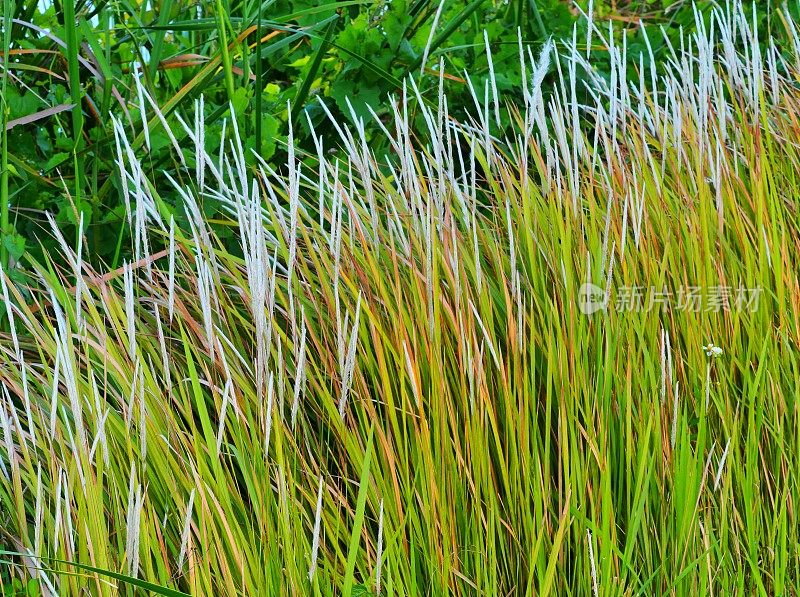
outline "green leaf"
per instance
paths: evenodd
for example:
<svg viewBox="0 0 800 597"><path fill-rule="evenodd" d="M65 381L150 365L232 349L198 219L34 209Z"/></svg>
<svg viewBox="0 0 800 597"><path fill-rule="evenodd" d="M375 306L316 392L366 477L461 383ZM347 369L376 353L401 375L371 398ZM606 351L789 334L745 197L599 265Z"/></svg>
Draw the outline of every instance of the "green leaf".
<svg viewBox="0 0 800 597"><path fill-rule="evenodd" d="M69 565L88 572L92 572L124 582L138 588L143 589L152 593L169 597L190 597L190 595L183 592L119 573L76 562L42 556L38 559L46 561ZM30 557L30 554L25 553L0 550L0 556Z"/></svg>
<svg viewBox="0 0 800 597"><path fill-rule="evenodd" d="M244 87L238 87L234 92L232 99L232 103L235 115L243 114L249 103L249 98L251 93L249 89Z"/></svg>
<svg viewBox="0 0 800 597"><path fill-rule="evenodd" d="M38 579L30 579L26 586L26 592L29 597L35 597L42 594L39 583Z"/></svg>
<svg viewBox="0 0 800 597"><path fill-rule="evenodd" d="M6 250L8 255L15 261L19 261L22 256L25 252L26 244L25 238L13 230L8 230L3 236L3 245Z"/></svg>
<svg viewBox="0 0 800 597"><path fill-rule="evenodd" d="M261 157L267 160L272 157L276 149L278 134L281 123L279 120L270 114L265 114L261 120L261 146L260 153ZM251 165L255 163L255 159L251 150L256 150L256 138L252 136L245 141L246 154L246 158Z"/></svg>
<svg viewBox="0 0 800 597"><path fill-rule="evenodd" d="M16 168L13 164L9 163L7 166L7 170L11 176L16 177L20 177L19 171Z"/></svg>
<svg viewBox="0 0 800 597"><path fill-rule="evenodd" d="M48 172L59 165L66 161L70 156L70 154L65 152L57 152L52 155L45 163L43 168L44 172Z"/></svg>
<svg viewBox="0 0 800 597"><path fill-rule="evenodd" d="M406 40L405 33L413 19L407 10L405 0L396 0L392 5L391 9L384 18L381 23L384 32L390 48L393 52L397 51L401 43Z"/></svg>
<svg viewBox="0 0 800 597"><path fill-rule="evenodd" d="M350 118L350 110L347 104L348 97L357 117L367 120L371 117L367 105L372 106L374 110L378 107L384 94L379 86L366 84L350 80L345 79L337 82L337 85L332 88L330 94L336 102L340 110Z"/></svg>

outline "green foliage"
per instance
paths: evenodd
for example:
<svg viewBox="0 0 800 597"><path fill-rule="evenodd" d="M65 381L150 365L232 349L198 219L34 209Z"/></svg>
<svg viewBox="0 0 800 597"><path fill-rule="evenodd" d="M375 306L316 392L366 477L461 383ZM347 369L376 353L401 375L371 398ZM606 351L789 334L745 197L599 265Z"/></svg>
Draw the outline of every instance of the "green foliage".
<svg viewBox="0 0 800 597"><path fill-rule="evenodd" d="M576 22L581 39L587 23L562 0L475 0L471 2L445 1L437 21L438 2L423 0L276 0L272 1L238 0L192 3L170 0L143 3L133 0L96 3L71 0L57 3L18 2L5 4L21 22L9 30L11 57L5 62L13 76L4 95L9 120L28 117L60 105L73 108L9 130L8 159L15 172L10 181L11 224L28 242L25 248L41 259L40 246L51 247L43 212L52 211L70 239L83 213L92 262L113 261L124 234L121 182L115 170L111 116L119 118L130 132L152 126L150 174L174 171L177 158L148 105L142 122L135 76L158 104L189 119L193 100L204 94L208 121L218 131L230 103L248 146L276 164L282 163L289 118L295 117L294 137L301 155L316 152L309 136L308 118L324 137L333 131L319 103L324 102L337 120L351 120L348 98L357 118L369 119L369 108L385 117L388 95L399 96L405 76L416 75L423 96L437 93L439 60L450 77L444 82L452 115L461 116L474 105L465 78L482 91L489 71L482 32L488 32L498 88L513 105L521 102L518 62L518 35L536 50L548 37L569 37ZM653 3L635 2L620 8L595 1L596 17L614 16L630 26L630 49L642 42L635 33L639 21L673 30L693 24L690 7L667 11ZM389 151L371 124L367 130L379 153ZM168 193L162 199L179 207L180 197ZM218 135L209 134L209 152L219 151L212 143ZM428 46L424 75L418 72Z"/></svg>
<svg viewBox="0 0 800 597"><path fill-rule="evenodd" d="M39 582L35 579L31 579L24 581L14 577L6 582L0 574L0 594L4 597L37 597L42 594Z"/></svg>

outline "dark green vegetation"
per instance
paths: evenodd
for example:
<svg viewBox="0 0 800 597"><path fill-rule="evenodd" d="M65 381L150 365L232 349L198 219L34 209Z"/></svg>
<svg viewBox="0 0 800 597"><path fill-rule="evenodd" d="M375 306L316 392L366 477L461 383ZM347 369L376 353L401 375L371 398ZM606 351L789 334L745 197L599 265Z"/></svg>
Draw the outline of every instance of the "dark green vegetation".
<svg viewBox="0 0 800 597"><path fill-rule="evenodd" d="M204 95L208 151L218 152L222 121L232 107L248 147L276 163L285 162L285 141L291 119L299 155L317 154L307 126L310 118L321 137L333 131L320 104L324 103L337 120L352 121L352 114L368 121L366 134L378 156L389 149L370 121L369 108L385 118L390 94L399 95L405 76L415 75L423 95L438 94L437 66L443 61L447 77L444 83L451 114L459 118L475 105L464 79L466 75L479 90L489 75L484 32L492 50L497 87L511 105L521 105L517 32L527 44L537 49L549 37L569 39L576 24L579 44L585 39L587 24L577 9L560 0L463 0L440 3L426 0L266 1L215 0L198 3L176 0L89 2L82 0L6 0L4 22L17 21L13 27L4 27L2 51L9 69L3 79L3 121L9 123L7 160L9 214L2 224L2 252L17 261L25 249L41 260L40 244L53 249L44 212L52 212L68 238L76 238L82 212L89 260L119 266L129 243L119 177L115 174L112 115L138 134L133 145L137 152L145 145L142 118L149 123L150 158L145 167L157 180L162 171L176 172L176 156L150 105L140 110L141 97L136 78L172 122L172 113L188 116L196 99ZM602 0L594 3L595 18L614 18L619 37L627 37L631 67L644 47L639 18L655 32L662 26L674 40L680 27L693 27L691 6L637 2L610 5ZM176 207L176 217L183 218L179 197L166 191L163 199ZM209 219L218 216L218 206L209 200L202 205ZM603 48L597 45L598 66L602 72ZM760 25L769 27L769 13L763 12ZM419 112L412 108L412 120L419 126ZM656 34L654 52L664 45ZM502 130L510 124L503 115Z"/></svg>

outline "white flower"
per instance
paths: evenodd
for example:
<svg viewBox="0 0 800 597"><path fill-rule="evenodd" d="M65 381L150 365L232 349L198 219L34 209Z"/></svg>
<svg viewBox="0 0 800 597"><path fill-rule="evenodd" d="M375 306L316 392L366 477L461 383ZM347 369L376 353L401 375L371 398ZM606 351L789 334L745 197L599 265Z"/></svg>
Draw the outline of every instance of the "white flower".
<svg viewBox="0 0 800 597"><path fill-rule="evenodd" d="M712 357L719 357L723 352L722 348L714 345L713 343L709 343L707 346L703 346L702 349L706 352L707 356Z"/></svg>

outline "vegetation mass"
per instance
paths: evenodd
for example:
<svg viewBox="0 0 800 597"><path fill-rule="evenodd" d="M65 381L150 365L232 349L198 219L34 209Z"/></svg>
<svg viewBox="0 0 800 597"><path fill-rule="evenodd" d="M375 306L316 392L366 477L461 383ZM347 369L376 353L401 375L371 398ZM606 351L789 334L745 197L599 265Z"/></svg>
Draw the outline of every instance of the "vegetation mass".
<svg viewBox="0 0 800 597"><path fill-rule="evenodd" d="M788 11L771 16L783 30L765 38L759 13L738 5L693 13L694 26L680 38L641 29L642 51L637 53L589 9L566 42L514 43L515 74L497 70L490 46L485 78L464 83L471 102L450 109L447 68L441 59L430 91L410 77L375 115L354 110L348 122L323 101L321 119L285 120L286 142L279 160L254 153L247 124L231 108L225 119L207 118L218 109L198 96L188 110L171 110L142 85L133 106L148 117L133 121L110 112L108 151L120 197L120 264L93 258L88 216L78 209L74 237L48 216L53 242L38 255L24 253L24 281L9 263L0 277L5 319L0 342L0 522L5 592L112 595L138 589L166 595L310 594L789 595L800 592L798 364L800 301L797 193L800 164L800 36ZM714 289L715 303L679 303L677 295L685 288ZM630 288L657 289L662 301L621 300ZM208 74L232 72L224 53ZM519 82L507 99L502 78ZM170 167L154 167L167 150ZM745 289L759 301L741 303Z"/></svg>

